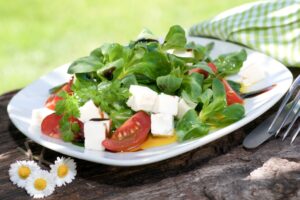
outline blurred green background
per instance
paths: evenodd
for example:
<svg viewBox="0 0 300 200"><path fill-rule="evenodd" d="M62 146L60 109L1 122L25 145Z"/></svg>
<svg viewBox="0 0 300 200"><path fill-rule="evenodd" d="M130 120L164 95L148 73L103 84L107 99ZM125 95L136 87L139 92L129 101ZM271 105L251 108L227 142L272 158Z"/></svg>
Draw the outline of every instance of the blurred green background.
<svg viewBox="0 0 300 200"><path fill-rule="evenodd" d="M211 0L207 1L193 0L153 0L149 1L137 0L93 0L88 1L80 0L26 0L14 0L12 1L0 1L0 72L1 76L0 85L0 94L14 89L23 87L39 77L60 65L86 55L93 49L105 42L119 42L125 44L126 42L135 38L142 28L146 27L153 31L156 35L163 36L171 25L178 24L186 28L196 23L211 17L229 8L249 2L253 2L250 0Z"/></svg>

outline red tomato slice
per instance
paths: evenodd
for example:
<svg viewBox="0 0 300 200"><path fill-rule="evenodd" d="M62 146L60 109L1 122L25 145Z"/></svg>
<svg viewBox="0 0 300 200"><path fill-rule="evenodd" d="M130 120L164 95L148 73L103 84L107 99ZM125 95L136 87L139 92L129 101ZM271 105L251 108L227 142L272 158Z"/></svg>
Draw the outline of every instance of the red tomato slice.
<svg viewBox="0 0 300 200"><path fill-rule="evenodd" d="M235 103L243 104L243 100L231 87L228 82L224 79L222 79L222 82L225 88L226 94L227 105L231 105Z"/></svg>
<svg viewBox="0 0 300 200"><path fill-rule="evenodd" d="M202 69L196 68L189 70L189 74L194 73L198 73L203 74L205 78L207 78L209 74L208 72ZM211 62L207 63L207 65L211 68L214 73L217 73L217 67Z"/></svg>
<svg viewBox="0 0 300 200"><path fill-rule="evenodd" d="M44 118L41 125L41 129L42 133L51 137L58 138L60 138L59 121L62 117L62 116L57 115L54 113L53 113Z"/></svg>
<svg viewBox="0 0 300 200"><path fill-rule="evenodd" d="M218 73L216 72L218 71L216 66L213 64L215 63L209 62L207 65L211 68L214 73Z"/></svg>
<svg viewBox="0 0 300 200"><path fill-rule="evenodd" d="M127 120L125 123L114 132L111 138L108 138L104 140L102 144L106 149L115 152L135 151L147 138L150 131L150 127L151 121L150 117L147 113L140 111Z"/></svg>
<svg viewBox="0 0 300 200"><path fill-rule="evenodd" d="M53 113L44 118L41 125L41 129L42 133L51 137L56 138L60 138L61 133L60 131L59 122L62 117L54 113ZM83 123L79 120L73 117L68 120L72 123L78 123L80 128L80 131L74 135L74 139L77 140L82 140L83 138Z"/></svg>
<svg viewBox="0 0 300 200"><path fill-rule="evenodd" d="M65 91L69 94L71 95L73 91L71 89L72 83L73 85L73 78L74 80L73 76L70 81L64 85L55 93L50 95L48 99L46 101L45 106L50 109L53 110L55 110L56 103L60 100L62 100L62 98L56 95L61 91Z"/></svg>
<svg viewBox="0 0 300 200"><path fill-rule="evenodd" d="M61 90L65 91L70 94L74 93L73 92L71 88L73 84L74 77L72 75L72 77L68 83L67 83L63 86L62 86Z"/></svg>
<svg viewBox="0 0 300 200"><path fill-rule="evenodd" d="M47 100L45 104L46 107L52 110L55 110L55 107L58 101L62 100L63 99L55 94L51 94Z"/></svg>

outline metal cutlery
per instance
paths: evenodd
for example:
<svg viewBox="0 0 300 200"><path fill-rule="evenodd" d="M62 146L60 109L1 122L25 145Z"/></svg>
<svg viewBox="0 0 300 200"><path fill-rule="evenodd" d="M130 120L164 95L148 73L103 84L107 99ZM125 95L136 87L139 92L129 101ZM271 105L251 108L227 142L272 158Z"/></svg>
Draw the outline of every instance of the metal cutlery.
<svg viewBox="0 0 300 200"><path fill-rule="evenodd" d="M283 140L291 133L295 123L298 118L300 114L300 92L299 88L300 84L300 74L291 86L281 104L277 113L273 115L268 118L251 132L251 133L247 135L243 142L243 146L247 148L255 148L273 136L278 136L281 130L288 125L289 125L283 135L282 140ZM293 135L291 142L292 143L300 132L300 125L299 125ZM292 101L288 103L291 98L296 92L296 95Z"/></svg>

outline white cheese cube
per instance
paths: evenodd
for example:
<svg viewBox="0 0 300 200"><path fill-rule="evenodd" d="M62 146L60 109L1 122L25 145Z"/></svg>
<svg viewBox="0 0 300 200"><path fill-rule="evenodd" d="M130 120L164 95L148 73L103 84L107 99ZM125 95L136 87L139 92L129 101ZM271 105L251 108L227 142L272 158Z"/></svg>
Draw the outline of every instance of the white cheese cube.
<svg viewBox="0 0 300 200"><path fill-rule="evenodd" d="M178 112L176 116L178 119L182 118L186 112L190 110L190 109L194 109L196 105L194 107L185 102L185 100L181 98L179 101L178 106Z"/></svg>
<svg viewBox="0 0 300 200"><path fill-rule="evenodd" d="M84 141L85 149L93 150L97 150L100 151L105 149L102 143L105 139L106 137L106 133L110 131L110 120L106 120L104 121L89 121L84 123L84 135L85 139Z"/></svg>
<svg viewBox="0 0 300 200"><path fill-rule="evenodd" d="M170 114L164 114L161 113L157 114L151 114L151 133L155 136L172 136L174 133L174 116L173 116Z"/></svg>
<svg viewBox="0 0 300 200"><path fill-rule="evenodd" d="M153 106L158 95L156 92L147 87L136 85L131 85L129 89L129 92L133 95L128 99L127 104L132 110L137 111L143 110L148 112L152 110Z"/></svg>
<svg viewBox="0 0 300 200"><path fill-rule="evenodd" d="M171 49L166 52L168 53L178 56L176 57L189 58L193 58L194 56L194 55L193 51L180 50L176 49Z"/></svg>
<svg viewBox="0 0 300 200"><path fill-rule="evenodd" d="M49 109L45 107L43 108L41 108L32 110L32 117L31 124L34 125L41 125L42 122L45 117L53 113L54 113L54 111Z"/></svg>
<svg viewBox="0 0 300 200"><path fill-rule="evenodd" d="M258 82L266 78L266 74L262 67L254 64L250 65L245 68L242 68L239 74L242 78L242 82L245 86L249 86Z"/></svg>
<svg viewBox="0 0 300 200"><path fill-rule="evenodd" d="M178 105L179 97L175 96L168 95L163 93L161 93L157 98L155 102L154 106L152 110L153 112L158 113L170 114L176 116L178 112Z"/></svg>
<svg viewBox="0 0 300 200"><path fill-rule="evenodd" d="M99 108L95 106L94 102L92 100L88 100L83 106L79 108L80 112L80 116L79 120L83 122L86 122L90 120L90 119L97 118L103 119L104 118L108 118L108 115L104 112L102 112Z"/></svg>

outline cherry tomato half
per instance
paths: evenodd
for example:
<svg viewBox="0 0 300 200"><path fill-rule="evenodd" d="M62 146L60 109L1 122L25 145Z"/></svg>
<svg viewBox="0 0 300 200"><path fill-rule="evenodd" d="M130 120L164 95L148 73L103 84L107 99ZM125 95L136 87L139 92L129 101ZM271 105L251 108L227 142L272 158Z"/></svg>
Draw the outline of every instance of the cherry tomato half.
<svg viewBox="0 0 300 200"><path fill-rule="evenodd" d="M227 105L231 105L235 103L243 104L243 100L231 87L228 82L224 79L222 79L222 82L225 88L226 94Z"/></svg>
<svg viewBox="0 0 300 200"><path fill-rule="evenodd" d="M58 138L60 138L59 122L62 117L62 116L57 115L54 113L53 113L44 118L41 125L41 129L42 133L51 137Z"/></svg>
<svg viewBox="0 0 300 200"><path fill-rule="evenodd" d="M55 107L58 101L62 100L62 98L57 95L60 91L65 91L69 94L71 95L73 91L71 89L72 83L73 85L73 76L70 81L62 86L58 91L50 95L48 99L46 100L45 105L48 108L52 110L55 110Z"/></svg>
<svg viewBox="0 0 300 200"><path fill-rule="evenodd" d="M207 78L209 74L208 72L202 69L198 68L194 68L194 69L189 70L189 74L194 73L198 73L203 74L205 78ZM211 68L214 73L218 73L216 72L218 71L216 66L211 62L207 63L207 65Z"/></svg>
<svg viewBox="0 0 300 200"><path fill-rule="evenodd" d="M61 133L60 130L59 121L61 120L62 116L60 116L54 113L52 113L43 119L41 126L41 132L44 134L54 138L60 138ZM77 140L81 139L82 136L83 138L83 123L79 120L73 117L69 119L69 122L73 123L77 123L79 126L80 130L78 133L74 134L74 139Z"/></svg>
<svg viewBox="0 0 300 200"><path fill-rule="evenodd" d="M60 97L56 94L51 94L47 100L46 101L45 105L48 109L55 110L55 107L58 101L62 100L62 97Z"/></svg>
<svg viewBox="0 0 300 200"><path fill-rule="evenodd" d="M150 117L147 113L140 111L135 114L130 118L120 127L114 132L111 138L108 138L104 140L102 144L106 149L114 152L129 151L133 151L137 149L147 138L150 131L151 121Z"/></svg>

